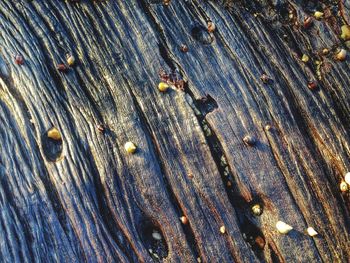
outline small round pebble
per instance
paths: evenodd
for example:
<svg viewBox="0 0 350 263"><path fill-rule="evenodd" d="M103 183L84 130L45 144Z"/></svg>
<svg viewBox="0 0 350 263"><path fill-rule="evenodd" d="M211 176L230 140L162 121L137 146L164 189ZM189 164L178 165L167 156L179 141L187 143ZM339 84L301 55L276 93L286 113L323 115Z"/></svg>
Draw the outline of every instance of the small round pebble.
<svg viewBox="0 0 350 263"><path fill-rule="evenodd" d="M248 135L244 137L243 140L246 145L252 146L256 144L256 139L253 137Z"/></svg>
<svg viewBox="0 0 350 263"><path fill-rule="evenodd" d="M47 134L48 138L58 141L62 139L61 136L61 135L57 128L53 127L55 128L50 129Z"/></svg>
<svg viewBox="0 0 350 263"><path fill-rule="evenodd" d="M251 208L253 215L258 216L260 216L262 214L263 210L260 204L254 204Z"/></svg>
<svg viewBox="0 0 350 263"><path fill-rule="evenodd" d="M345 41L350 40L350 25L343 25L341 28L342 33L341 34L341 38Z"/></svg>
<svg viewBox="0 0 350 263"><path fill-rule="evenodd" d="M63 72L67 71L67 69L66 65L65 65L61 63L62 64L58 64L56 68L57 68L58 71Z"/></svg>
<svg viewBox="0 0 350 263"><path fill-rule="evenodd" d="M311 90L315 90L317 87L317 83L314 81L309 81L307 86L309 86L307 87Z"/></svg>
<svg viewBox="0 0 350 263"><path fill-rule="evenodd" d="M23 65L24 63L24 59L22 55L18 54L17 54L15 58L15 63L18 65Z"/></svg>
<svg viewBox="0 0 350 263"><path fill-rule="evenodd" d="M183 222L181 223L185 225L188 224L188 220L186 216L181 216L180 219L180 221Z"/></svg>
<svg viewBox="0 0 350 263"><path fill-rule="evenodd" d="M158 86L159 91L164 92L166 92L169 87L169 85L168 84L164 82L160 82Z"/></svg>
<svg viewBox="0 0 350 263"><path fill-rule="evenodd" d="M134 143L129 141L130 142L125 143L125 146L124 147L126 151L127 152L132 154L135 153L137 148L135 144Z"/></svg>
<svg viewBox="0 0 350 263"><path fill-rule="evenodd" d="M225 234L226 230L225 226L221 226L220 228L220 232L223 234Z"/></svg>
<svg viewBox="0 0 350 263"><path fill-rule="evenodd" d="M185 53L188 52L189 49L187 45L183 44L180 46L180 50Z"/></svg>
<svg viewBox="0 0 350 263"><path fill-rule="evenodd" d="M304 63L307 63L309 60L310 59L308 55L304 54L303 55L301 59Z"/></svg>
<svg viewBox="0 0 350 263"><path fill-rule="evenodd" d="M207 24L208 33L209 31L210 33L215 31L216 27L214 23L211 21L210 20Z"/></svg>
<svg viewBox="0 0 350 263"><path fill-rule="evenodd" d="M317 19L321 19L323 17L324 13L319 11L317 11L314 13L314 17Z"/></svg>
<svg viewBox="0 0 350 263"><path fill-rule="evenodd" d="M267 74L263 73L265 74L262 74L260 78L263 83L266 84L268 83L270 79Z"/></svg>

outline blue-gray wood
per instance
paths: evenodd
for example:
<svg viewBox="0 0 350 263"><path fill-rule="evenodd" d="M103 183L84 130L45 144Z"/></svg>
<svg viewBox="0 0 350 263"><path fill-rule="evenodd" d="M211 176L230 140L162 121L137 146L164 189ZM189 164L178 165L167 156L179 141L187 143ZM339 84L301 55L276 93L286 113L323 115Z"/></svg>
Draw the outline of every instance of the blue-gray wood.
<svg viewBox="0 0 350 263"><path fill-rule="evenodd" d="M283 1L126 0L82 1L0 0L0 262L327 262L348 262L350 258L350 195L343 177L350 169L350 106L349 46L350 1ZM275 226L281 220L294 228L288 234L281 234ZM126 142L133 142L137 148L135 153L128 153L124 146ZM165 92L158 91L160 81L170 86ZM306 230L310 226L319 234L311 237Z"/></svg>

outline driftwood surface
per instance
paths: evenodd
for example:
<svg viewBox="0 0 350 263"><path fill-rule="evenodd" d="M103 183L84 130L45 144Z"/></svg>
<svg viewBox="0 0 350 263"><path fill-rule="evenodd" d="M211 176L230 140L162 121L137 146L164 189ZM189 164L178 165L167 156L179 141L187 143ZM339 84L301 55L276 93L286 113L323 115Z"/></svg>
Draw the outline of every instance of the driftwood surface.
<svg viewBox="0 0 350 263"><path fill-rule="evenodd" d="M328 1L275 0L271 1L223 1L173 0L166 6L159 0L62 1L58 0L0 0L0 262L197 262L199 258L203 262L350 262L350 193L340 191L339 185L350 166L350 95L349 58L341 62L334 58L339 48L348 49L347 44L340 37L342 25L350 22L350 0ZM161 70L184 81L183 89L173 86L165 92L158 91ZM67 54L76 57L76 64L63 72L57 70L57 64L66 63ZM278 233L275 224L280 220L295 228L286 235ZM317 9L325 14L320 20L313 19L309 28L305 28L304 18L312 16ZM127 154L123 146L129 140L137 145L136 154ZM56 140L48 138L48 131L55 126L63 138ZM252 207L258 203L263 210L261 215L252 214ZM306 234L307 227L312 227L319 233L314 238ZM216 28L211 34L207 29L208 20L215 22ZM24 65L16 65L15 58L20 53L24 60ZM242 139L251 135L253 145L247 145ZM300 59L304 53L311 59L306 64ZM186 216L189 224L181 224L180 216ZM189 52L184 52L180 45L187 45ZM318 86L309 90L310 81ZM270 79L263 82L263 73Z"/></svg>

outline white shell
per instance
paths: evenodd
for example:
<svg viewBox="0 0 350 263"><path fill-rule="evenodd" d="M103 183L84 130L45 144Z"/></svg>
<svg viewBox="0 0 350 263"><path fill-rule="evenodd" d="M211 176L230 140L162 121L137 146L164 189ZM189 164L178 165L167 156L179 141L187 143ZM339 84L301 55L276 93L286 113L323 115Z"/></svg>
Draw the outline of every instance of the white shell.
<svg viewBox="0 0 350 263"><path fill-rule="evenodd" d="M281 221L279 221L276 223L276 227L279 233L283 234L287 234L289 232L293 229L293 227Z"/></svg>
<svg viewBox="0 0 350 263"><path fill-rule="evenodd" d="M220 228L220 232L223 234L225 234L226 230L225 226L221 226Z"/></svg>
<svg viewBox="0 0 350 263"><path fill-rule="evenodd" d="M346 59L347 51L344 49L340 49L340 50L336 55L336 59L340 61L344 61Z"/></svg>
<svg viewBox="0 0 350 263"><path fill-rule="evenodd" d="M347 174L346 172L345 178L344 178L346 183L350 185L350 172L348 172Z"/></svg>
<svg viewBox="0 0 350 263"><path fill-rule="evenodd" d="M135 144L132 142L129 142L125 143L124 147L127 152L129 153L133 153L135 152L137 148Z"/></svg>
<svg viewBox="0 0 350 263"><path fill-rule="evenodd" d="M318 235L318 231L317 233L314 228L310 227L308 227L307 230L308 235L312 237Z"/></svg>
<svg viewBox="0 0 350 263"><path fill-rule="evenodd" d="M162 238L162 237L159 232L155 231L152 233L152 237L157 240L161 240Z"/></svg>
<svg viewBox="0 0 350 263"><path fill-rule="evenodd" d="M70 55L67 59L67 62L69 66L73 66L75 63L75 57L71 55L71 57Z"/></svg>

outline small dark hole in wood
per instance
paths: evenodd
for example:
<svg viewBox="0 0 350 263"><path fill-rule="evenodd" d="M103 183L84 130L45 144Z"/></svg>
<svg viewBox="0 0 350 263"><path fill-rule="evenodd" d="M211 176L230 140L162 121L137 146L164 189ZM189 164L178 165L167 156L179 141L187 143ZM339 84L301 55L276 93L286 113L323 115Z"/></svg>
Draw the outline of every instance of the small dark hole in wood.
<svg viewBox="0 0 350 263"><path fill-rule="evenodd" d="M148 219L146 219L141 222L140 227L141 227L140 232L142 241L147 250L150 254L153 259L156 260L160 260L166 258L168 254L168 247L163 235L160 229Z"/></svg>
<svg viewBox="0 0 350 263"><path fill-rule="evenodd" d="M191 34L194 39L199 42L205 45L208 45L212 43L214 39L213 35L209 33L205 27L201 25L195 25L191 30Z"/></svg>
<svg viewBox="0 0 350 263"><path fill-rule="evenodd" d="M281 21L286 22L290 21L289 20L289 12L288 5L285 3L279 3L281 4L277 4L275 8L276 8L276 11L279 16L281 20Z"/></svg>
<svg viewBox="0 0 350 263"><path fill-rule="evenodd" d="M63 142L62 138L58 139L59 140L53 139L48 137L48 132L50 131L48 131L43 134L41 139L42 141L42 146L44 154L47 160L51 162L55 162L60 160L62 155L63 147Z"/></svg>
<svg viewBox="0 0 350 263"><path fill-rule="evenodd" d="M263 258L263 254L262 252L264 248L266 243L265 238L259 227L258 227L247 218L249 217L244 216L242 218L241 216L240 229L241 229L244 240L250 245L252 249L259 258Z"/></svg>
<svg viewBox="0 0 350 263"><path fill-rule="evenodd" d="M206 96L202 98L195 101L195 104L203 116L204 116L218 108L218 105L215 99L208 94Z"/></svg>
<svg viewBox="0 0 350 263"><path fill-rule="evenodd" d="M171 69L173 71L175 71L176 67L172 60L166 47L167 46L165 46L161 43L158 44L160 54L163 59L166 63Z"/></svg>

